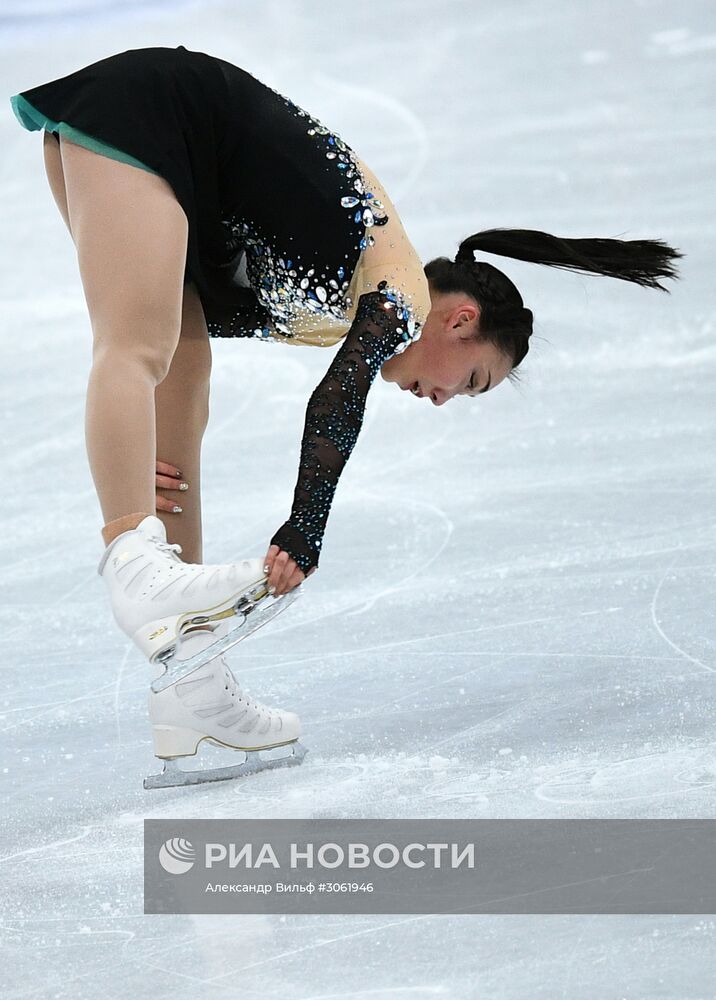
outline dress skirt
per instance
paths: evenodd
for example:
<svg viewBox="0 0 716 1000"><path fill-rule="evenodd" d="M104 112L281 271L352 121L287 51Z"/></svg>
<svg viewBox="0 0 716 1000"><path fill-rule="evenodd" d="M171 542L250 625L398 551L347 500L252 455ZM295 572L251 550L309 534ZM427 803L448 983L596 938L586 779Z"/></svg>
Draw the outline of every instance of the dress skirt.
<svg viewBox="0 0 716 1000"><path fill-rule="evenodd" d="M221 298L224 281L220 270L227 262L226 230L221 224L222 207L219 198L219 186L221 138L216 115L226 100L224 79L211 57L179 46L129 50L98 61L61 78L36 86L11 97L11 105L20 123L29 131L43 129L65 137L94 151L166 178L188 218L188 243L184 282L194 281L203 296Z"/></svg>
<svg viewBox="0 0 716 1000"><path fill-rule="evenodd" d="M229 322L246 310L249 331L270 307L281 319L288 284L305 286L319 308L354 273L365 232L347 148L316 120L288 99L231 62L182 47L149 47L121 52L13 96L10 102L20 123L29 130L46 129L103 154L166 178L188 218L188 243L184 282L195 282L210 329L217 335L231 335L237 324ZM248 258L249 286L235 280L243 258ZM325 287L312 292L323 274ZM257 294L264 302L258 313Z"/></svg>

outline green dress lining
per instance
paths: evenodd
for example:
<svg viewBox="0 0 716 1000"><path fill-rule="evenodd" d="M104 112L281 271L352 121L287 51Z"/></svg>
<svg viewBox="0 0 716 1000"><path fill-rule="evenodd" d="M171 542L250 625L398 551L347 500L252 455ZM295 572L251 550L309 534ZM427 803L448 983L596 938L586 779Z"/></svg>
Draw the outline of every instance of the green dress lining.
<svg viewBox="0 0 716 1000"><path fill-rule="evenodd" d="M93 151L144 170L158 176L158 172L122 150L95 138L64 122L56 122L50 119L37 109L21 94L16 94L9 99L15 115L22 126L31 132L44 128L48 131L59 133L72 141Z"/></svg>

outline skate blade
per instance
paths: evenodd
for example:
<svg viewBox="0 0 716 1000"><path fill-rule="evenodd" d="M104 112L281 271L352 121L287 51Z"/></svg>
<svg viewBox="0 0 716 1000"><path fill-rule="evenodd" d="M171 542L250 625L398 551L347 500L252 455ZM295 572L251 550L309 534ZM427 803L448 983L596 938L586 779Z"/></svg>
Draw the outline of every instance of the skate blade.
<svg viewBox="0 0 716 1000"><path fill-rule="evenodd" d="M144 789L188 786L233 779L280 767L300 765L308 751L299 741L261 750L236 751L245 753L245 760L238 764L201 770L182 770L179 766L179 758L164 760L162 772L145 777L143 784ZM278 757L268 758L260 756L269 749L278 749L282 747L289 747L291 752Z"/></svg>
<svg viewBox="0 0 716 1000"><path fill-rule="evenodd" d="M177 659L176 654L180 646L176 643L158 655L153 662L164 663L165 672L151 682L151 690L157 693L172 685L196 669L239 643L284 610L300 596L300 585L293 590L276 598L271 598L264 584L259 584L240 598L234 607L214 615L190 615L182 624L182 630L193 625L235 619L223 636L193 656L185 659Z"/></svg>

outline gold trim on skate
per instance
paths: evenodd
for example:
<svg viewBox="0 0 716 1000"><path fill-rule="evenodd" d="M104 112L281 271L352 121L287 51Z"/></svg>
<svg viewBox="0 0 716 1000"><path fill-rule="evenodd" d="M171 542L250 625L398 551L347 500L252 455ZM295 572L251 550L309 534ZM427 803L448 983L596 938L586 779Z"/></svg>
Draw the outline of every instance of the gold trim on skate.
<svg viewBox="0 0 716 1000"><path fill-rule="evenodd" d="M166 671L152 681L151 688L156 693L160 692L207 662L236 645L287 608L301 594L301 585L288 592L277 597L270 595L265 580L239 592L238 597L231 598L231 603L221 611L213 614L211 607L179 616L176 623L176 638L162 649L155 651L149 659L152 664L162 663ZM187 627L214 623L240 616L241 620L221 638L217 639L199 653L185 659L176 659L176 654L181 645L181 639ZM272 597L271 604L261 607L267 597ZM224 607L228 602L224 601L214 607Z"/></svg>
<svg viewBox="0 0 716 1000"><path fill-rule="evenodd" d="M217 738L209 735L200 736L194 751L190 754L154 755L161 760L177 760L189 757L193 757L197 756L200 744L206 740L215 744L221 748L245 752L259 752L283 746L287 746L296 743L296 740L288 740L264 746L256 747L243 747L224 742Z"/></svg>

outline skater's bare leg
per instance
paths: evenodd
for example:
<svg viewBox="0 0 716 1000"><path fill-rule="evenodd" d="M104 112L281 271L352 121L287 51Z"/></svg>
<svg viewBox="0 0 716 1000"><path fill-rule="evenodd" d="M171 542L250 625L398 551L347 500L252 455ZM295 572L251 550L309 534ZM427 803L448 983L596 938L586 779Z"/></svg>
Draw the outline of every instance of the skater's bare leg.
<svg viewBox="0 0 716 1000"><path fill-rule="evenodd" d="M155 389L167 376L180 335L188 226L186 216L166 179L84 148L61 137L60 147L70 230L75 244L83 288L93 331L93 361L88 384L85 425L88 459L105 523L103 534L106 545L115 534L156 510L155 475L156 450Z"/></svg>
<svg viewBox="0 0 716 1000"><path fill-rule="evenodd" d="M65 187L64 175L59 139L56 133L44 131L43 136L43 151L46 174L53 197L67 228L72 236Z"/></svg>
<svg viewBox="0 0 716 1000"><path fill-rule="evenodd" d="M157 515L165 525L168 542L182 545L181 557L185 562L202 563L202 538L200 476L200 458L202 439L208 422L211 363L211 349L203 309L195 286L187 283L184 287L181 333L167 376L155 389L157 459L175 466L183 472L183 479L190 486L186 492L178 492L175 485L174 489L157 488ZM176 504L182 508L180 514L161 509L160 501L170 508Z"/></svg>

